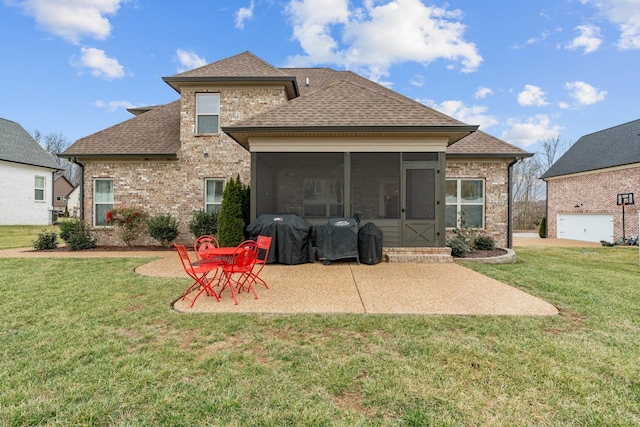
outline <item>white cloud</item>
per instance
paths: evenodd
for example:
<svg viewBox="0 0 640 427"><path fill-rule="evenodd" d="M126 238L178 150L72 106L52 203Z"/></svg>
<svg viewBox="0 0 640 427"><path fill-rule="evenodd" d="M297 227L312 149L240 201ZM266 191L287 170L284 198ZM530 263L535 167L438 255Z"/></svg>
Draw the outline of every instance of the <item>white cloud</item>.
<svg viewBox="0 0 640 427"><path fill-rule="evenodd" d="M135 107L135 105L129 102L124 100L120 101L110 101L106 102L101 100L97 100L94 104L97 108L103 109L110 112L114 112L121 108L127 109Z"/></svg>
<svg viewBox="0 0 640 427"><path fill-rule="evenodd" d="M235 24L236 28L243 29L245 21L252 18L253 16L254 5L254 1L252 0L249 7L241 7L236 13L236 19Z"/></svg>
<svg viewBox="0 0 640 427"><path fill-rule="evenodd" d="M414 77L410 82L412 85L418 87L422 87L424 84L424 76L420 75L418 75Z"/></svg>
<svg viewBox="0 0 640 427"><path fill-rule="evenodd" d="M577 81L573 82L569 82L565 84L565 89L569 90L569 96L573 98L580 105L590 105L600 101L604 100L607 93L606 91L601 91L589 84L581 81Z"/></svg>
<svg viewBox="0 0 640 427"><path fill-rule="evenodd" d="M179 64L178 67L178 71L179 73L187 71L206 65L207 63L206 59L196 54L195 52L178 49L176 52Z"/></svg>
<svg viewBox="0 0 640 427"><path fill-rule="evenodd" d="M95 39L102 40L109 36L111 29L111 24L105 16L115 14L122 3L128 0L15 0L12 4L22 8L28 15L32 16L43 29L72 43L78 44L83 37L87 36Z"/></svg>
<svg viewBox="0 0 640 427"><path fill-rule="evenodd" d="M523 106L543 106L548 104L545 100L545 94L539 87L531 85L525 85L525 89L519 93L517 99L519 104Z"/></svg>
<svg viewBox="0 0 640 427"><path fill-rule="evenodd" d="M602 15L610 22L618 26L620 32L620 36L617 44L619 48L623 50L634 49L640 49L640 0L580 0L584 3L590 3L597 7Z"/></svg>
<svg viewBox="0 0 640 427"><path fill-rule="evenodd" d="M483 99L487 97L488 95L492 95L493 94L493 90L489 88L485 87L479 87L477 91L475 92L474 97L476 99Z"/></svg>
<svg viewBox="0 0 640 427"><path fill-rule="evenodd" d="M122 67L116 59L107 57L104 50L88 47L83 47L81 50L81 58L77 61L72 61L72 64L77 67L90 69L91 74L97 77L109 80L117 78L121 78L125 76L123 65Z"/></svg>
<svg viewBox="0 0 640 427"><path fill-rule="evenodd" d="M523 121L518 119L510 118L507 122L509 129L505 130L501 135L501 139L513 144L526 147L547 139L558 137L562 128L557 125L552 125L550 118L546 115L537 115L533 117L530 117Z"/></svg>
<svg viewBox="0 0 640 427"><path fill-rule="evenodd" d="M441 58L458 65L464 73L475 71L483 60L475 45L464 40L465 27L460 21L462 14L459 10L450 11L444 8L424 5L420 0L391 0L383 4L379 1L365 0L361 8L350 9L348 0L290 0L287 10L293 25L293 36L300 44L305 54L289 57L289 66L311 66L326 63L338 64L363 74L377 81L389 74L389 68L395 64L412 61L427 64Z"/></svg>
<svg viewBox="0 0 640 427"><path fill-rule="evenodd" d="M430 100L422 100L423 103L439 111L465 123L475 125L479 125L483 130L488 128L497 124L498 120L493 116L486 114L488 107L484 106L467 106L462 101L456 100L448 100L438 104Z"/></svg>
<svg viewBox="0 0 640 427"><path fill-rule="evenodd" d="M577 31L581 33L566 46L567 49L573 50L582 48L584 54L595 52L600 47L602 40L600 33L600 28L594 25L583 25L575 27L576 32Z"/></svg>

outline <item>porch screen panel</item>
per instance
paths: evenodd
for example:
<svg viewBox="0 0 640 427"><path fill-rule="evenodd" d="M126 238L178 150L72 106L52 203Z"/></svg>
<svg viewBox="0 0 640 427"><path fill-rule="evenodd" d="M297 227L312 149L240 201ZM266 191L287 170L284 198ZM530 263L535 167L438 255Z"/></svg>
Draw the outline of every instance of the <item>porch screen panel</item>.
<svg viewBox="0 0 640 427"><path fill-rule="evenodd" d="M362 218L369 219L400 219L400 179L401 173L399 153L351 153L351 204L353 212L360 212Z"/></svg>
<svg viewBox="0 0 640 427"><path fill-rule="evenodd" d="M407 169L406 173L407 199L407 210L406 215L407 219L435 220L436 209L435 208L435 187L436 183L435 176L435 170L431 169Z"/></svg>
<svg viewBox="0 0 640 427"><path fill-rule="evenodd" d="M258 181L255 185L257 197L256 216L267 213L294 213L306 218L321 218L340 217L344 216L344 170L343 153L257 153L256 173Z"/></svg>

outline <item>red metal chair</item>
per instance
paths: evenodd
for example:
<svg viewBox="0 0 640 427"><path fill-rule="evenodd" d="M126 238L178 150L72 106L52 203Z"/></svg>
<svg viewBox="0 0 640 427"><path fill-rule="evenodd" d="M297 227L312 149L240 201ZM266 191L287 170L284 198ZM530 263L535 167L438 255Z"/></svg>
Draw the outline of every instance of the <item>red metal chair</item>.
<svg viewBox="0 0 640 427"><path fill-rule="evenodd" d="M228 286L236 304L238 304L235 290L241 291L246 287L248 292L253 291L255 298L258 298L257 294L254 289L250 274L254 267L256 258L257 247L257 243L251 240L247 240L239 244L236 248L231 262L222 266L222 270L224 275L224 281L220 293Z"/></svg>
<svg viewBox="0 0 640 427"><path fill-rule="evenodd" d="M220 300L218 294L211 288L211 284L215 277L211 278L208 277L211 271L219 269L219 265L215 263L207 263L200 265L193 265L187 251L186 246L182 245L174 244L175 248L176 248L185 272L195 281L184 293L182 300L186 299L189 293L199 287L198 292L191 302L191 308L194 305L196 300L202 293L206 292L208 296L214 296L218 302Z"/></svg>
<svg viewBox="0 0 640 427"><path fill-rule="evenodd" d="M222 264L222 260L218 258L213 258L207 255L207 251L210 249L220 247L215 237L210 235L202 235L197 238L194 244L194 249L198 263L197 264L214 262L215 263Z"/></svg>
<svg viewBox="0 0 640 427"><path fill-rule="evenodd" d="M261 235L256 238L257 250L255 264L255 266L250 275L254 283L259 282L263 285L268 289L269 288L264 279L259 276L262 270L266 264L269 254L271 243L273 238L269 236L261 236Z"/></svg>

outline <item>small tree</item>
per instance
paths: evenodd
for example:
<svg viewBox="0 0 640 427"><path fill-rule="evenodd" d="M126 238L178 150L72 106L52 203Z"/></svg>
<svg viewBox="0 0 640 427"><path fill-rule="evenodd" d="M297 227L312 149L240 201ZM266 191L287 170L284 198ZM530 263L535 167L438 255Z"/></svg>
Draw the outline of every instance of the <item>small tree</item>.
<svg viewBox="0 0 640 427"><path fill-rule="evenodd" d="M245 239L245 230L248 220L248 208L249 190L248 186L242 184L239 175L235 179L231 179L226 186L223 195L223 199L220 212L218 216L218 240L221 246L236 246Z"/></svg>
<svg viewBox="0 0 640 427"><path fill-rule="evenodd" d="M179 233L178 230L178 221L169 214L165 215L150 218L148 222L148 229L150 237L151 237L160 242L162 246L170 247L177 237Z"/></svg>
<svg viewBox="0 0 640 427"><path fill-rule="evenodd" d="M541 238L545 238L547 237L546 222L546 217L543 217L540 224L539 231L539 237Z"/></svg>

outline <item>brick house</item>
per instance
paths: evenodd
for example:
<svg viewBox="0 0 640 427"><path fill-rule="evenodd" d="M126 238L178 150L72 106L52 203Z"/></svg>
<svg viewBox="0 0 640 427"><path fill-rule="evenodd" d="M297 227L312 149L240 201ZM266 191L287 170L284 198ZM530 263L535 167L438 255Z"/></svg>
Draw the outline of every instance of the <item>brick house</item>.
<svg viewBox="0 0 640 427"><path fill-rule="evenodd" d="M640 119L583 136L540 177L547 182L547 236L552 237L598 242L602 240L609 242L619 242L621 238L638 234L638 214L640 202L635 200L635 204L624 206L625 219L623 225L623 210L618 195L634 194L634 199L640 196Z"/></svg>
<svg viewBox="0 0 640 427"><path fill-rule="evenodd" d="M187 224L197 209L219 210L225 181L239 174L243 182L251 185L251 219L266 213L296 213L313 224L325 223L329 217L350 217L360 211L363 223L371 221L384 230L384 247L445 247L447 233L458 224L460 211L464 211L469 224L494 237L498 246L510 246L510 168L516 161L531 154L351 72L322 68L276 68L250 53L246 52L163 80L180 94L180 99L165 105L131 109L135 117L77 141L62 154L83 167L82 216L98 232L99 244L118 244L106 221L106 212L116 206L143 206L152 216L169 213L180 220L180 241L192 241Z"/></svg>

